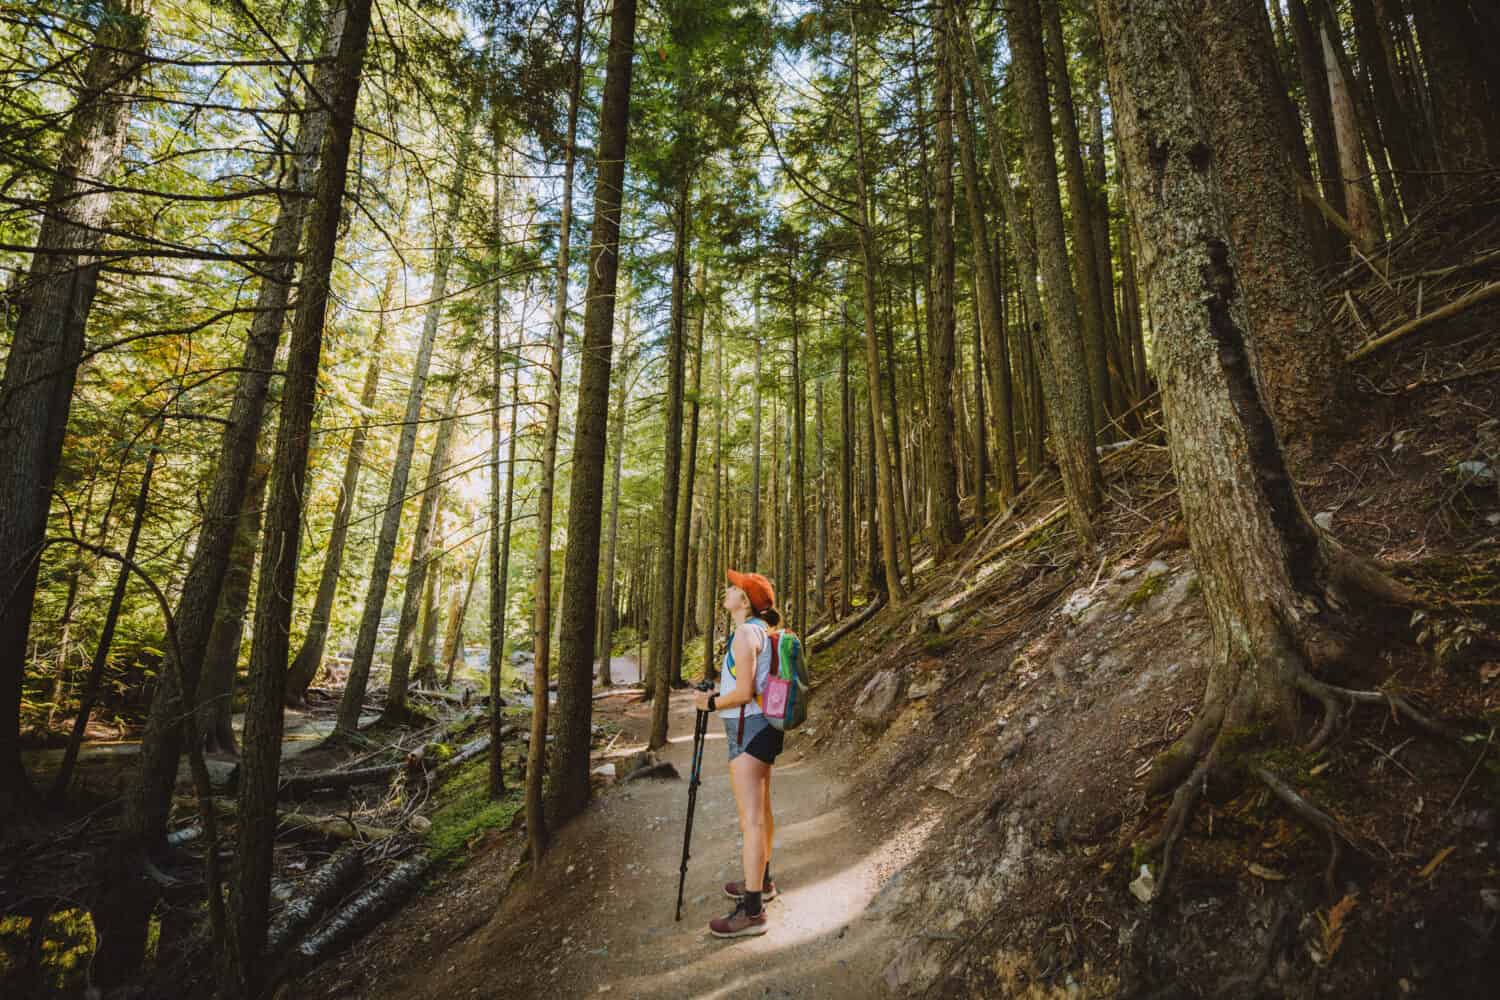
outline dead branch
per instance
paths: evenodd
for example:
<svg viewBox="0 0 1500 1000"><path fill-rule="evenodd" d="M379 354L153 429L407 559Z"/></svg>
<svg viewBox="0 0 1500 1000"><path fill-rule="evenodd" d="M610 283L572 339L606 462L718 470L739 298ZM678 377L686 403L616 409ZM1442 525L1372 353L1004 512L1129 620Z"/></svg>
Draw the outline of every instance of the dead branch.
<svg viewBox="0 0 1500 1000"><path fill-rule="evenodd" d="M1500 296L1500 280L1482 286L1433 311L1410 320L1386 333L1369 340L1344 358L1346 362L1358 361L1385 346L1433 323L1457 315L1478 304Z"/></svg>
<svg viewBox="0 0 1500 1000"><path fill-rule="evenodd" d="M810 652L815 652L828 648L848 634L861 626L877 613L886 603L885 595L881 595L859 612L823 636L809 637L807 645Z"/></svg>

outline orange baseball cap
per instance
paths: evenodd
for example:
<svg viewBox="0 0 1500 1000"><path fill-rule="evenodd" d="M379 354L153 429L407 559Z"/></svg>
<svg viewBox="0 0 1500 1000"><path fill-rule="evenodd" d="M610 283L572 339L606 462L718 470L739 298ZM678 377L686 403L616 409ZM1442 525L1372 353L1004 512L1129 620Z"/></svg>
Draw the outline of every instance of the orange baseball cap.
<svg viewBox="0 0 1500 1000"><path fill-rule="evenodd" d="M726 575L728 582L744 591L749 599L754 612L759 613L775 606L775 594L773 586L767 578L758 573L740 573L728 568Z"/></svg>

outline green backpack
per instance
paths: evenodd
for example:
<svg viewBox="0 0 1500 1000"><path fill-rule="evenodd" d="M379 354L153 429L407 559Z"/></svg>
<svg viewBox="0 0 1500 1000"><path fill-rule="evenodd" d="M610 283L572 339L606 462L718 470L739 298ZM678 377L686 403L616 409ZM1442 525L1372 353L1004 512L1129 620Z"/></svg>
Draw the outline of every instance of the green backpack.
<svg viewBox="0 0 1500 1000"><path fill-rule="evenodd" d="M803 655L802 642L796 634L787 629L767 634L772 643L770 670L764 686L757 698L762 711L772 726L781 731L794 730L806 720L811 691L810 677Z"/></svg>

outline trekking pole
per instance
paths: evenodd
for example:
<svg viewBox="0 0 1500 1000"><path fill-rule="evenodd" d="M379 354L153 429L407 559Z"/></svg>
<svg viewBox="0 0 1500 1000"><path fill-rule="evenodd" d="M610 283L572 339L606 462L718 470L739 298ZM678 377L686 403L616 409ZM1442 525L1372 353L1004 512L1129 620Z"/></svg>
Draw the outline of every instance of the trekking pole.
<svg viewBox="0 0 1500 1000"><path fill-rule="evenodd" d="M708 720L710 713L699 709L696 714L686 821L675 920L680 921L688 862L690 855L690 845L697 791L700 781L700 773ZM710 691L713 687L705 680L696 685L698 691Z"/></svg>

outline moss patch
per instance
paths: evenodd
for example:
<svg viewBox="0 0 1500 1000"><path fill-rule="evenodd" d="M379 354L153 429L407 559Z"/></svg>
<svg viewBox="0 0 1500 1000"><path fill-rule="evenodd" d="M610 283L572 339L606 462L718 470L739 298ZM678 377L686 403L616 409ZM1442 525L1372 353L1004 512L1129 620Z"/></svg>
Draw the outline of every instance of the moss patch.
<svg viewBox="0 0 1500 1000"><path fill-rule="evenodd" d="M1144 580L1124 601L1124 607L1128 610L1134 610L1148 601L1162 590L1168 574L1164 573L1159 573Z"/></svg>
<svg viewBox="0 0 1500 1000"><path fill-rule="evenodd" d="M446 860L462 852L473 838L485 830L507 827L523 805L519 777L507 774L507 795L498 801L492 801L488 794L488 761L482 758L466 764L438 793L442 803L430 816L432 827L426 836L429 852L437 859Z"/></svg>

